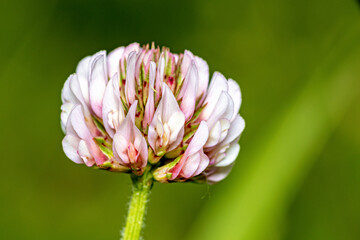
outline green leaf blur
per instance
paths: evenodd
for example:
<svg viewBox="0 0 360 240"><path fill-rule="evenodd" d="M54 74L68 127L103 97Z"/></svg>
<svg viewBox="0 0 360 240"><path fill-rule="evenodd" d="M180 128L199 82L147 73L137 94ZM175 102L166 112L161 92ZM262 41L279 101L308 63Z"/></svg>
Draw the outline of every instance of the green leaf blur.
<svg viewBox="0 0 360 240"><path fill-rule="evenodd" d="M269 240L353 240L360 239L360 54L360 10L356 0L261 1L257 0L189 1L144 1L46 0L20 1L0 0L0 155L2 165L0 177L0 239L95 239L119 239L130 197L131 181L128 175L97 170L74 164L63 153L61 143L63 136L60 126L60 93L66 78L74 71L79 59L103 49L110 51L116 47L136 41L143 44L153 41L157 44L168 46L174 52L189 50L207 60L211 72L218 71L236 80L242 89L243 99L241 113L247 124L240 141L241 151L234 169L227 179L213 186L194 184L155 184L151 195L144 234L146 240L184 239Z"/></svg>

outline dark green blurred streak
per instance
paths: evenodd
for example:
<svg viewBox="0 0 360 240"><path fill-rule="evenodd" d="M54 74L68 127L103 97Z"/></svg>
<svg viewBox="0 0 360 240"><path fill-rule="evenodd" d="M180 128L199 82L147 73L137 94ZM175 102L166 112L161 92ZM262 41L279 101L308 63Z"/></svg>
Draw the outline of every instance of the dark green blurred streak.
<svg viewBox="0 0 360 240"><path fill-rule="evenodd" d="M160 45L165 45L178 52L188 49L207 60L212 72L217 70L239 82L243 93L243 104L241 112L246 121L247 126L241 140L242 149L233 173L224 182L209 188L205 185L185 184L155 185L151 198L144 235L144 239L183 239L191 228L196 218L207 204L221 194L221 189L238 188L233 184L249 163L248 158L260 145L264 135L289 107L299 92L310 84L314 73L333 51L342 59L342 53L352 52L346 46L354 46L353 35L360 34L359 13L355 0L327 1L323 0L291 1L280 0L272 1L161 1L47 1L43 0L25 1L0 0L0 7L0 111L0 150L2 165L0 180L0 239L117 239L125 218L126 207L130 192L130 180L127 175L92 170L74 164L64 156L60 145L63 135L60 129L60 93L63 83L81 58L102 49L111 50L116 47L135 41L142 43L154 41ZM335 130L326 134L327 138L321 153L310 157L315 159L296 186L289 189L293 195L291 202L278 211L281 216L265 221L268 225L263 229L267 234L264 239L331 239L347 240L360 239L360 184L360 97L358 93ZM355 62L341 62L341 66L353 68ZM216 237L221 240L223 235L220 225ZM359 62L360 54L352 58ZM339 41L339 49L332 45ZM326 87L327 77L321 82ZM336 93L332 97L336 101Z"/></svg>

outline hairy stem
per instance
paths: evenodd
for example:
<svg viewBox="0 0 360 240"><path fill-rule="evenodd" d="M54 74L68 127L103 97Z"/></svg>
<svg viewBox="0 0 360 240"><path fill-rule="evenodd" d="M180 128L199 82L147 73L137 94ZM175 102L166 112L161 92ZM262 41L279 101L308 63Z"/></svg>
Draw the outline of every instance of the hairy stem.
<svg viewBox="0 0 360 240"><path fill-rule="evenodd" d="M140 177L132 175L133 187L133 191L128 212L125 228L123 232L122 240L136 240L140 239L141 233L142 228L144 224L144 218L146 210L146 206L149 196L150 192L153 182L151 174L148 172L146 172Z"/></svg>

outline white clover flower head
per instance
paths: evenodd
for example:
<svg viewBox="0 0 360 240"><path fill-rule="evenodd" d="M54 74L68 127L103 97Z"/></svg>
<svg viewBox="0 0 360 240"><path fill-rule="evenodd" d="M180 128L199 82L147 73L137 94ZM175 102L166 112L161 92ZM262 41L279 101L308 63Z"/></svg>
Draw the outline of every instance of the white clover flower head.
<svg viewBox="0 0 360 240"><path fill-rule="evenodd" d="M209 68L204 60L188 51L178 55L171 52L166 48L144 46L134 43L124 47L120 47L107 54L104 50L80 60L75 72L66 81L62 90L61 123L65 136L62 143L65 154L74 162L112 171L133 173L138 176L142 175L146 169L150 169L154 179L159 182L169 182L190 181L214 183L224 179L229 173L240 150L238 140L245 126L243 118L238 114L241 104L241 94L239 85L232 79L227 79L221 74L215 71L209 85Z"/></svg>

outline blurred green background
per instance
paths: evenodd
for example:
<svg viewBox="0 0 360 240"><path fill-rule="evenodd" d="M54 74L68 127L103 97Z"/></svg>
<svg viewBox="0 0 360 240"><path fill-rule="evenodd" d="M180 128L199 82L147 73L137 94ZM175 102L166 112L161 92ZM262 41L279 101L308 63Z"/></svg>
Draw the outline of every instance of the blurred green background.
<svg viewBox="0 0 360 240"><path fill-rule="evenodd" d="M67 76L74 72L79 59L103 49L108 50L136 41L143 44L153 41L157 44L168 46L176 53L188 49L207 60L212 72L217 70L239 82L243 95L241 114L248 123L241 139L242 149L232 173L226 180L214 186L190 184L155 184L148 209L144 239L155 240L175 239L305 240L360 240L360 12L356 0L318 0L288 1L284 0L156 1L35 0L0 0L0 153L1 161L0 186L0 239L118 239L124 223L131 187L130 176L89 169L73 163L64 156L61 145L63 134L60 128L60 93Z"/></svg>

